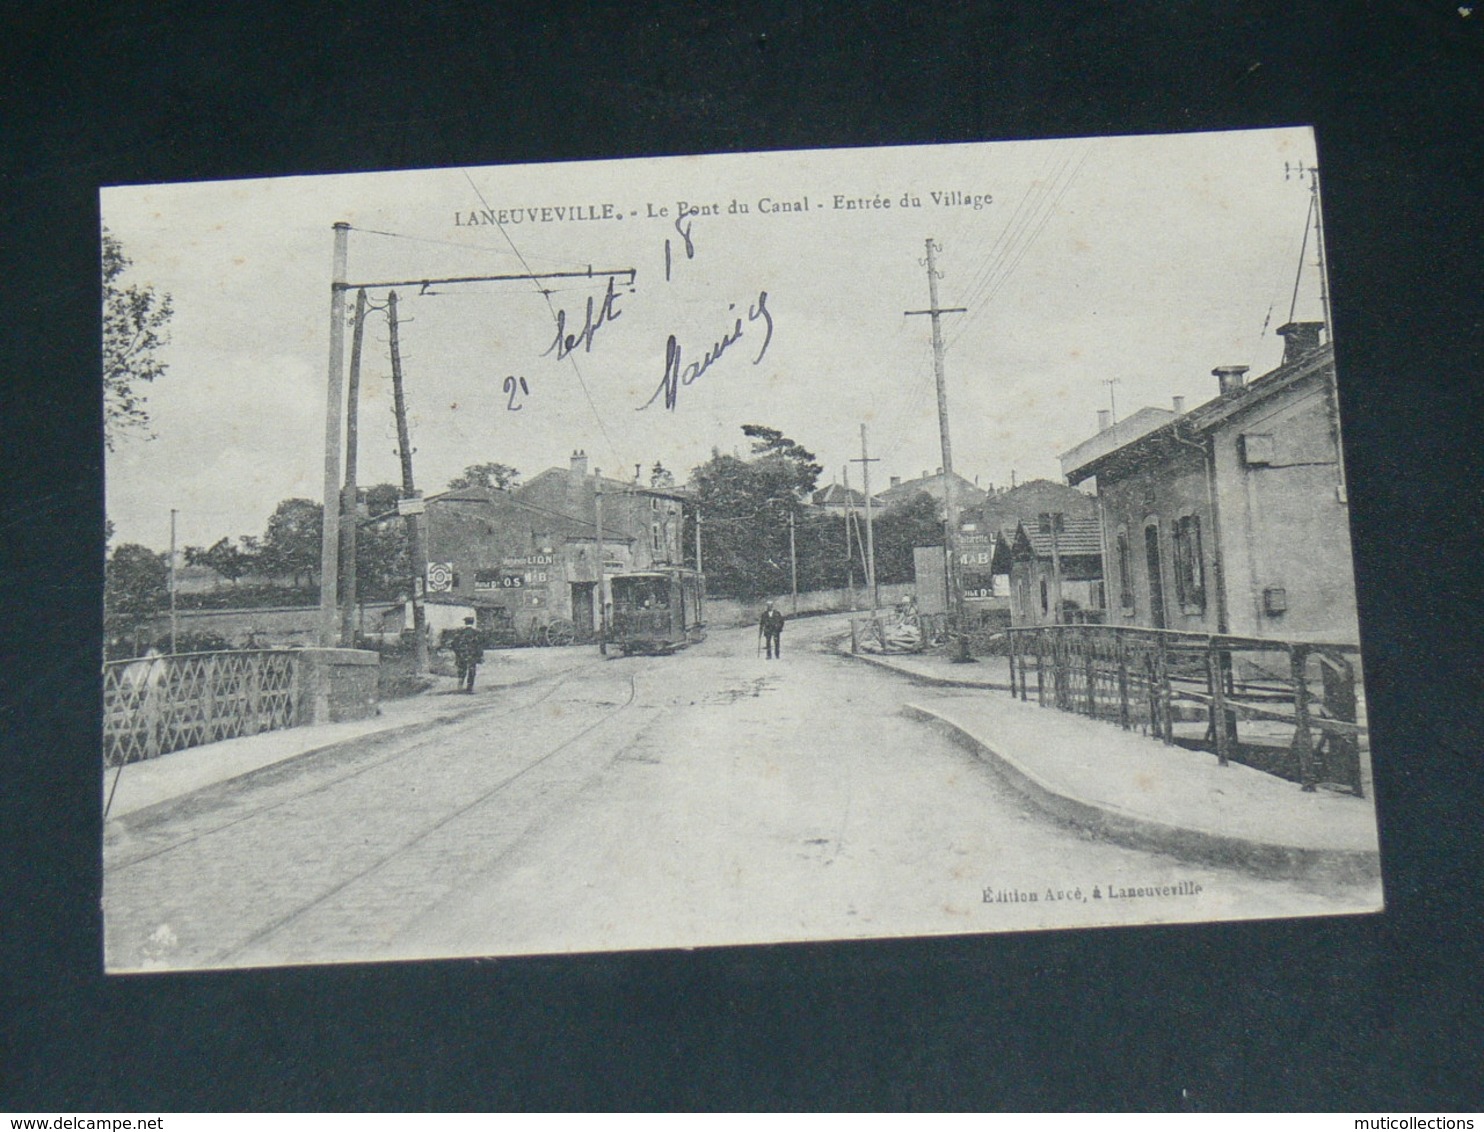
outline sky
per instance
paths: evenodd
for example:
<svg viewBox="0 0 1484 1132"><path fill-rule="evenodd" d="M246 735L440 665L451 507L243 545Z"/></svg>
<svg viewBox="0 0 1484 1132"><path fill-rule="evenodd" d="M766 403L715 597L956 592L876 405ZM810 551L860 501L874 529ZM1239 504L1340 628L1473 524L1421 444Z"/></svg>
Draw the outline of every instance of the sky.
<svg viewBox="0 0 1484 1132"><path fill-rule="evenodd" d="M124 281L170 293L174 306L164 376L146 388L152 436L123 436L106 462L106 504L116 538L164 549L174 508L181 546L260 532L282 498L323 498L334 223L348 222L346 281L355 285L508 274L505 281L366 288L376 309L395 288L416 485L432 493L471 463L502 461L531 478L581 449L604 474L626 479L660 461L682 481L715 450L748 455L745 423L775 426L819 455L823 483L842 480L867 428L873 490L942 466L931 339L930 303L926 240L934 240L939 308L966 308L941 317L953 469L984 487L1060 475L1058 456L1095 432L1097 409L1200 404L1216 395L1215 365L1247 364L1255 377L1279 364L1283 344L1273 331L1290 318L1322 320L1314 238L1304 242L1311 190L1292 168L1316 162L1311 131L1301 129L726 155L112 187L101 190L102 219L133 262ZM359 483L399 482L385 310L367 316L361 377ZM594 277L533 281L529 275L591 269ZM559 318L574 347L554 349Z"/></svg>

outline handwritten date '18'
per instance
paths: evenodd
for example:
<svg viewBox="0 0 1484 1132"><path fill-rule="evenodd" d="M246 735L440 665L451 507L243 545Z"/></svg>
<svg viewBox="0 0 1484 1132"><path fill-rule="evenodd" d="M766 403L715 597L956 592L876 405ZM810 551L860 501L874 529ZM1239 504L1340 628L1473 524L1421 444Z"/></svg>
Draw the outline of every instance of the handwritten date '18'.
<svg viewBox="0 0 1484 1132"><path fill-rule="evenodd" d="M662 396L665 409L675 409L680 386L690 386L724 355L729 348L746 335L746 328L760 321L764 323L763 341L752 361L754 365L759 364L768 350L774 330L774 320L767 306L768 293L761 290L756 301L748 306L745 323L742 316L736 315L732 329L723 334L697 361L684 362L682 347L673 333L667 339L664 375L655 391L639 410L646 409ZM729 304L729 310L735 310L735 304Z"/></svg>

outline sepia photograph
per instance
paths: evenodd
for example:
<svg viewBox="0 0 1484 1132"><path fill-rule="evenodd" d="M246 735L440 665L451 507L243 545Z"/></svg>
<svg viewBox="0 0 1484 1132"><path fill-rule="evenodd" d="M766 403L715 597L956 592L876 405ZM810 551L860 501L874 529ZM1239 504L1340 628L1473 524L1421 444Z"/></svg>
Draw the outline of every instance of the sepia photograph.
<svg viewBox="0 0 1484 1132"><path fill-rule="evenodd" d="M1326 254L1321 156L1307 127L1220 132L751 153L112 186L100 191L107 528L101 754L104 967L110 974L999 933L1378 913L1383 900Z"/></svg>

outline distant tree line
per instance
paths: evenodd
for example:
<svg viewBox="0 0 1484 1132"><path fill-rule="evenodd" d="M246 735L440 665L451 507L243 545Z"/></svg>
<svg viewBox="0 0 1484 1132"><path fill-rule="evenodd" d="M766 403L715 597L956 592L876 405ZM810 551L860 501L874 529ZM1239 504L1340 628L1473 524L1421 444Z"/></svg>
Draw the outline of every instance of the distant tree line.
<svg viewBox="0 0 1484 1132"><path fill-rule="evenodd" d="M686 547L693 547L698 512L702 530L702 564L710 594L747 600L790 593L795 563L800 592L864 584L864 514L858 514L848 533L844 515L820 511L807 505L822 470L813 453L797 441L767 426L745 425L741 431L753 441L750 459L713 451L710 461L694 469L689 483L694 496L686 513ZM913 581L913 546L942 545L943 527L936 502L925 493L874 517L873 530L878 584ZM793 525L793 556L790 552L790 517Z"/></svg>

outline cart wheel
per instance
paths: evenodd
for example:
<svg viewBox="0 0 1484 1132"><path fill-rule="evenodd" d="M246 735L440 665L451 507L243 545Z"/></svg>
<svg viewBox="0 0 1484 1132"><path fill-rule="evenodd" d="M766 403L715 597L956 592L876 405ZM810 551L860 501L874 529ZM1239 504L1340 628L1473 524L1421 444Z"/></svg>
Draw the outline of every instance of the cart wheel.
<svg viewBox="0 0 1484 1132"><path fill-rule="evenodd" d="M572 622L564 619L555 619L546 625L544 631L544 640L547 645L552 646L564 647L572 644L575 638L575 628Z"/></svg>

